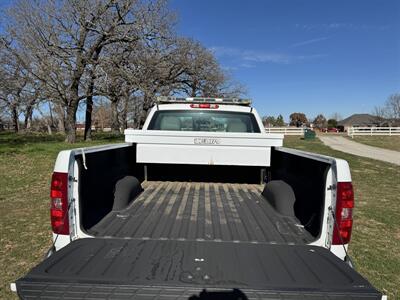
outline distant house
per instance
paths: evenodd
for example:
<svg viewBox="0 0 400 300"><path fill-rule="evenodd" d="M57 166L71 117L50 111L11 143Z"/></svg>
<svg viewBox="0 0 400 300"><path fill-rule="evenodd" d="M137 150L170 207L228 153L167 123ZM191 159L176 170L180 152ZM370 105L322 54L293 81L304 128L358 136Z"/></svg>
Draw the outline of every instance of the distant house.
<svg viewBox="0 0 400 300"><path fill-rule="evenodd" d="M354 114L338 122L338 126L343 126L345 130L350 127L366 127L383 126L386 120L369 114Z"/></svg>
<svg viewBox="0 0 400 300"><path fill-rule="evenodd" d="M76 123L76 130L79 131L84 131L85 129L85 123Z"/></svg>

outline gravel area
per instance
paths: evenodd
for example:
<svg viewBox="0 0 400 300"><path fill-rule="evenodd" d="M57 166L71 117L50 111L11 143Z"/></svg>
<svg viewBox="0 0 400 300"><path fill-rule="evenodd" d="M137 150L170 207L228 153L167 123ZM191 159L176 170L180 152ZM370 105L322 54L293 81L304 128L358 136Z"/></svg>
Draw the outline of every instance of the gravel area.
<svg viewBox="0 0 400 300"><path fill-rule="evenodd" d="M387 162L395 164L400 166L400 152L396 151L379 148L366 145L352 141L340 136L319 136L320 140L326 145L336 150L352 154L354 155L366 157Z"/></svg>

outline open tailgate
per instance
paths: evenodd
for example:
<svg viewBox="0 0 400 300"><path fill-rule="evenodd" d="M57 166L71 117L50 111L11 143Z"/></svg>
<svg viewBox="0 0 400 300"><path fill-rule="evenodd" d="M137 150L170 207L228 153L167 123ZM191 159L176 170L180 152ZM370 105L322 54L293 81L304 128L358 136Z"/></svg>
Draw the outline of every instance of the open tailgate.
<svg viewBox="0 0 400 300"><path fill-rule="evenodd" d="M90 238L77 240L68 245L45 260L16 282L18 295L23 299L173 299L187 299L195 294L200 299L217 299L211 297L234 299L381 299L381 293L371 286L368 281L326 249L319 247L303 245L273 245L265 244L204 241L194 241Z"/></svg>

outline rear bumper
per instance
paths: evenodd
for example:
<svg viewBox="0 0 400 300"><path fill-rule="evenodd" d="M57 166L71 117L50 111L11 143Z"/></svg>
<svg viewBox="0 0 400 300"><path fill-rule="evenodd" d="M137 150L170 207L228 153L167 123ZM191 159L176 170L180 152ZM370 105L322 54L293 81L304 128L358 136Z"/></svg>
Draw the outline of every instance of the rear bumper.
<svg viewBox="0 0 400 300"><path fill-rule="evenodd" d="M213 288L203 289L191 287L136 286L105 285L95 284L66 284L48 283L44 284L36 283L25 283L19 287L25 291L22 296L19 292L20 299L36 299L40 298L49 299L127 299L153 299L168 300L175 299L179 300L196 299L269 299L307 299L320 300L331 299L335 300L360 299L378 299L387 300L386 296L347 294L332 294L327 297L327 293L314 293L298 291L292 292L283 292L245 289L247 290Z"/></svg>
<svg viewBox="0 0 400 300"><path fill-rule="evenodd" d="M344 261L346 260L346 253L348 250L348 244L344 245L344 248L343 245L331 245L330 250L333 254L334 254L339 258Z"/></svg>

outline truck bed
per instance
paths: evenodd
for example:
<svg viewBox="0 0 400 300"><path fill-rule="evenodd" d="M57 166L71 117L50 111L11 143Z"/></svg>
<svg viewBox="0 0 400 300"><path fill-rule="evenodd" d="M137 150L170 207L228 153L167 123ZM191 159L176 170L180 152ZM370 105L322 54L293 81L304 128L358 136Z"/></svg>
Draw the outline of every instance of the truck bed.
<svg viewBox="0 0 400 300"><path fill-rule="evenodd" d="M144 190L129 207L121 211L112 211L87 232L97 237L108 237L180 240L203 240L226 241L280 244L306 244L311 242L315 239L300 223L296 218L279 215L261 194L263 186L254 184L207 183L189 182L146 181L142 183Z"/></svg>

